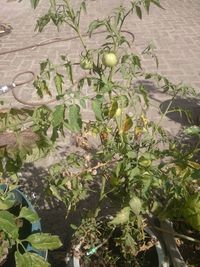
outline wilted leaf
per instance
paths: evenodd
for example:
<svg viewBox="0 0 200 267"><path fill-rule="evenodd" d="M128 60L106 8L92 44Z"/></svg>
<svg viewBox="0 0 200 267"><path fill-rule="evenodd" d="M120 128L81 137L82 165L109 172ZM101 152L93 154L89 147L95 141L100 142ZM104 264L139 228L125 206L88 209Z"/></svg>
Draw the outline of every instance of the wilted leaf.
<svg viewBox="0 0 200 267"><path fill-rule="evenodd" d="M112 102L109 112L109 117L112 118L115 114L118 108L118 104L115 100L114 102Z"/></svg>
<svg viewBox="0 0 200 267"><path fill-rule="evenodd" d="M126 117L125 121L124 121L122 126L120 130L120 133L125 133L133 126L133 122L131 118L131 116L130 118L127 114Z"/></svg>
<svg viewBox="0 0 200 267"><path fill-rule="evenodd" d="M124 208L119 212L118 212L116 216L110 223L115 225L124 224L128 222L130 213L130 207L126 207Z"/></svg>
<svg viewBox="0 0 200 267"><path fill-rule="evenodd" d="M188 161L188 165L193 168L197 170L200 170L200 164L196 162L190 161Z"/></svg>
<svg viewBox="0 0 200 267"><path fill-rule="evenodd" d="M132 236L128 233L127 233L125 237L125 244L128 250L129 251L130 251L132 255L135 255L136 253L136 245L137 245L135 241Z"/></svg>

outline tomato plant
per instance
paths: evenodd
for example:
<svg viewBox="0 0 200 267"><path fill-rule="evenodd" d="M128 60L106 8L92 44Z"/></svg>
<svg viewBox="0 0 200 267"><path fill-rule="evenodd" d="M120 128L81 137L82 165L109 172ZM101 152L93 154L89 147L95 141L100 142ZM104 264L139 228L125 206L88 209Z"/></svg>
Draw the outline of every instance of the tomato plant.
<svg viewBox="0 0 200 267"><path fill-rule="evenodd" d="M33 105L31 110L11 111L1 115L1 132L12 131L15 136L20 135L26 124L37 137L34 145L24 144L23 140L17 139L17 146L7 146L0 149L1 157L0 170L2 174L2 181L9 180L10 185L16 185L18 181L16 175L28 157L38 150L48 157L52 148L57 149L60 138L66 138L70 132L76 136L76 144L79 151L70 152L59 161L49 168L45 183L47 195L60 201L67 207L67 215L73 212L83 201L98 198L86 212L82 210L83 219L79 226L72 226L76 231L72 243L78 245L80 255L86 258L91 251L95 253L110 236L116 228L120 230L120 235L114 240L121 251L124 262L135 264L135 258L143 248L142 244L145 240L144 230L146 225L146 214L153 214L162 220L166 218L175 219L180 217L185 218L187 222L199 229L199 223L191 223L190 219L186 218L188 209L192 209L199 217L199 209L194 207L195 201L187 202L191 195L195 194L199 195L198 175L199 165L195 157L198 150L198 143L193 147L183 145L181 141L171 137L162 126L162 121L170 110L171 103L179 96L189 97L195 93L192 88L171 82L168 78L156 73L148 73L143 69L140 54L133 53L131 49L133 34L123 29L126 19L134 13L141 19L144 10L149 11L151 3L162 8L159 0L150 0L132 1L126 6L120 5L108 17L91 21L88 27L87 38L95 38L97 30L102 30L105 35L104 41L92 49L88 48L87 40L81 30L81 20L87 9L87 1L81 1L77 8L68 0L58 1L54 0L49 2L50 6L48 12L37 20L36 27L41 33L48 23L53 23L57 28L61 27L64 23L71 27L82 46L78 63L67 55L61 55L59 63L55 64L49 59L40 63L40 71L33 84L43 104ZM171 96L171 100L166 110L157 122L147 115L151 106L151 100L145 82L156 83L160 91L167 93ZM157 65L158 61L151 44L142 52L152 57ZM99 218L105 213L109 215L105 228L99 227ZM199 127L193 127L186 130L186 134L193 134L199 139ZM84 75L75 81L74 75L77 65L84 71ZM54 96L53 107L49 108L45 101L45 95ZM113 256L112 262L117 259L105 249L105 267ZM89 109L92 114L91 118L84 118L83 113ZM17 261L27 257L25 252L22 256L16 253ZM38 5L40 0L30 0L35 9ZM103 231L103 240L99 230ZM52 80L55 88L52 90ZM111 208L107 209L108 202ZM96 139L92 144L91 139Z"/></svg>

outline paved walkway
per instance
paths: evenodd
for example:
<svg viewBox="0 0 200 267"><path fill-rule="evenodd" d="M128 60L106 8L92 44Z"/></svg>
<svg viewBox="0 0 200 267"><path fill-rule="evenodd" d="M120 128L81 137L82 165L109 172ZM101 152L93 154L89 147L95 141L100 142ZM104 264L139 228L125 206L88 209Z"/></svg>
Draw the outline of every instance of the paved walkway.
<svg viewBox="0 0 200 267"><path fill-rule="evenodd" d="M162 0L165 10L161 10L155 7L151 9L150 16L144 15L142 22L133 15L126 24L126 28L132 31L135 35L135 42L134 46L138 51L142 51L149 42L153 41L157 48L157 54L160 62L159 71L175 81L182 81L195 87L200 91L200 0ZM16 1L11 1L1 0L0 23L9 23L13 28L12 33L6 36L0 37L0 53L9 50L38 43L56 37L67 37L72 35L72 31L67 28L61 29L59 34L54 27L49 26L40 34L34 31L35 23L37 18L46 8L44 4L40 5L41 9L32 10L28 0L19 3ZM70 42L62 42L50 45L3 55L0 55L0 83L9 82L16 73L26 70L31 70L38 72L40 62L48 57L57 62L60 54L65 53L74 58L78 58L80 45L76 40ZM101 18L105 11L106 6L106 14L114 7L118 6L121 0L100 0L96 1L88 0L88 15L84 19L83 29L91 18ZM144 65L148 70L155 71L155 65L151 59L144 59ZM102 38L96 37L96 42ZM127 4L131 1L123 0ZM74 2L81 2L78 0ZM46 3L47 1L40 1Z"/></svg>
<svg viewBox="0 0 200 267"><path fill-rule="evenodd" d="M143 13L143 20L139 20L136 15L132 15L126 23L125 29L129 30L135 34L135 41L132 47L133 51L142 52L147 45L152 41L156 46L156 51L159 61L159 68L157 70L154 61L149 57L143 57L143 65L147 71L157 71L171 79L173 82L183 82L196 88L197 92L200 92L200 0L161 0L162 4L165 10L152 6L150 15ZM39 71L39 63L49 57L54 62L58 62L61 54L68 54L70 59L79 61L79 54L82 49L81 45L77 40L68 42L59 42L43 46L2 55L1 53L15 49L43 42L58 37L67 38L75 34L66 26L57 31L53 25L49 25L41 34L34 31L36 20L48 7L48 1L42 1L37 9L33 11L28 0L20 2L1 0L0 23L5 23L10 24L13 28L12 32L8 35L0 37L0 84L9 83L17 73L27 70L35 71L36 75ZM88 14L83 18L82 29L83 33L87 28L88 24L91 19L102 18L102 15L109 14L111 10L122 2L126 5L130 5L130 0L100 0L96 1L92 0L88 0ZM18 88L20 96L26 99L34 98L35 92L31 84ZM6 103L10 106L17 106L10 92L3 97ZM103 35L96 35L94 40L87 40L88 45L93 46L97 43L101 43L104 37ZM166 96L159 94L154 90L152 94L152 98L161 102L167 100ZM177 125L172 122L170 126L173 134L177 133ZM81 0L77 0L72 3L78 4ZM81 75L80 70L76 72L77 76ZM153 110L151 115L155 117L155 111Z"/></svg>
<svg viewBox="0 0 200 267"><path fill-rule="evenodd" d="M136 16L132 16L126 23L125 28L131 31L135 34L135 41L132 50L140 52L152 41L157 47L156 51L160 62L158 71L176 82L184 81L187 84L193 86L200 92L200 0L162 0L165 10L161 10L155 7L151 9L150 15L144 15L141 22ZM58 33L54 27L50 25L40 34L34 31L36 19L45 11L48 0L40 1L43 3L34 11L30 6L29 0L24 0L20 3L11 1L1 0L0 13L0 23L5 23L10 24L13 28L11 34L0 37L0 84L9 83L16 74L23 71L30 70L39 73L39 63L49 57L53 62L58 62L60 54L68 54L70 58L78 60L81 46L79 42L75 41L54 43L54 44L1 55L4 52L42 42L57 37L69 37L73 35L72 31L65 26ZM119 0L88 0L88 11L81 28L83 32L91 19L100 18L108 13L122 1ZM49 219L48 215L43 215L46 220L47 230L54 231L59 234L59 231L65 231L65 227L59 224L56 231L53 225L58 222L53 220ZM30 99L34 94L32 84L19 88L21 94L25 94L24 97ZM153 60L145 57L143 61L145 68L150 71L156 70ZM9 106L17 105L11 94L3 96ZM168 124L172 133L177 131L177 124L173 120ZM87 41L90 46L94 45L102 40L103 36L96 36L95 42ZM153 97L164 101L167 97L154 92ZM34 169L30 169L31 176L39 171ZM124 4L129 4L130 0L124 0ZM41 190L42 185L38 184L38 190ZM81 0L74 0L75 4ZM30 181L34 181L32 176Z"/></svg>

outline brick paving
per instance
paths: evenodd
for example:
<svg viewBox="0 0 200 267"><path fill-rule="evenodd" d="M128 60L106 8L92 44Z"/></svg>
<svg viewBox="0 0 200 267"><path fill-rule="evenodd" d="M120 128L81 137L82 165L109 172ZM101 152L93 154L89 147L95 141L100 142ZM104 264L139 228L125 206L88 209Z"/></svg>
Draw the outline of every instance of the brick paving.
<svg viewBox="0 0 200 267"><path fill-rule="evenodd" d="M148 43L152 41L156 46L156 50L160 63L158 71L177 82L182 81L195 87L200 91L200 0L162 0L165 10L161 10L155 7L152 8L149 16L144 14L141 22L134 14L126 24L125 28L132 31L135 35L135 39L134 48L140 52L145 48ZM58 37L67 37L72 35L72 31L68 28L64 28L58 33L54 27L49 26L40 34L34 31L35 23L37 18L46 8L44 1L36 11L31 9L29 1L16 2L3 0L1 4L0 15L0 22L10 24L13 28L11 34L0 37L0 53L12 49L19 48L53 38ZM9 82L16 73L29 69L38 72L39 63L48 57L57 62L60 54L66 53L75 58L78 58L80 45L76 40L70 42L62 42L45 46L4 55L0 55L0 83L4 83ZM88 15L84 18L83 29L88 25L88 21L92 18L101 18L105 11L105 5L107 14L112 8L117 6L122 1L116 0L109 0L109 5L107 0L95 1L90 0L88 4ZM144 58L143 62L147 70L154 71L156 70L154 62L149 58ZM98 42L102 38L98 36L94 42ZM129 3L129 0L124 0L125 5Z"/></svg>
<svg viewBox="0 0 200 267"><path fill-rule="evenodd" d="M165 11L152 6L150 15L143 14L143 20L140 20L134 15L126 22L125 29L133 32L135 36L135 41L132 48L135 51L142 52L149 42L153 42L156 46L156 51L159 61L158 71L152 59L145 56L142 59L145 69L149 71L157 71L166 76L175 82L182 82L195 87L200 94L200 0L163 0L162 4L165 9ZM70 58L78 60L80 51L81 44L77 41L61 42L26 50L1 55L2 52L42 42L57 37L69 37L73 35L72 30L67 27L62 28L59 32L50 24L41 34L34 31L36 19L44 12L47 7L47 0L43 1L35 11L31 9L29 0L25 0L21 2L1 0L0 15L0 23L5 23L10 24L13 28L11 33L0 37L0 80L0 84L9 83L17 73L27 70L35 71L36 75L39 71L39 62L48 58L58 63L60 54L68 54ZM130 4L130 0L88 0L88 14L83 18L82 29L83 33L91 19L100 18L108 13L122 1L126 5ZM29 84L18 89L20 94L29 99L34 97L33 86ZM55 231L52 221L45 212L44 219L46 219L46 229L58 233L64 230L60 222ZM170 119L164 123L172 134L176 134L180 127L180 123ZM153 90L152 94L152 98L155 103L165 101L169 97ZM18 105L14 100L10 93L2 97L6 102L8 106L13 106ZM88 44L92 46L101 42L103 36L95 36L95 41L88 41ZM151 111L151 116L156 118L158 115L152 106ZM31 167L30 173L37 173L38 169ZM40 190L42 185L39 182L35 191ZM75 4L81 1L75 0ZM82 74L78 72L77 76Z"/></svg>

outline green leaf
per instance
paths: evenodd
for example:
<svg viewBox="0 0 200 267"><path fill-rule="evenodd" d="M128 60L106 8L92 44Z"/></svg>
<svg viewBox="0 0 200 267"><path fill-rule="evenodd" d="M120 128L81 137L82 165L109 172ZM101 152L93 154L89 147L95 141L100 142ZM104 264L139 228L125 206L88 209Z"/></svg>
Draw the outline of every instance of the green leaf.
<svg viewBox="0 0 200 267"><path fill-rule="evenodd" d="M68 125L71 130L75 132L80 132L80 131L82 127L82 121L80 111L80 107L76 104L69 106L69 116Z"/></svg>
<svg viewBox="0 0 200 267"><path fill-rule="evenodd" d="M64 65L66 69L68 77L72 84L74 83L73 80L73 75L71 62L70 61Z"/></svg>
<svg viewBox="0 0 200 267"><path fill-rule="evenodd" d="M109 112L109 117L112 118L115 114L118 108L118 104L117 101L113 101L115 102L112 102Z"/></svg>
<svg viewBox="0 0 200 267"><path fill-rule="evenodd" d="M137 167L134 168L130 171L129 176L131 180L135 178L135 176L141 175L140 174L140 169Z"/></svg>
<svg viewBox="0 0 200 267"><path fill-rule="evenodd" d="M40 0L30 0L31 2L32 7L35 9L39 3Z"/></svg>
<svg viewBox="0 0 200 267"><path fill-rule="evenodd" d="M86 103L85 99L80 99L80 104L82 108L86 108Z"/></svg>
<svg viewBox="0 0 200 267"><path fill-rule="evenodd" d="M39 217L37 213L33 211L29 208L25 207L23 207L20 212L19 216L17 217L22 218L23 218L27 220L32 223L39 220Z"/></svg>
<svg viewBox="0 0 200 267"><path fill-rule="evenodd" d="M147 12L148 14L149 12L150 4L151 0L144 0L144 6Z"/></svg>
<svg viewBox="0 0 200 267"><path fill-rule="evenodd" d="M200 127L198 126L192 126L184 130L184 134L185 133L189 135L199 135L200 133Z"/></svg>
<svg viewBox="0 0 200 267"><path fill-rule="evenodd" d="M94 30L95 30L103 25L104 25L104 21L99 20L95 20L91 22L88 29L89 36L90 38L92 34Z"/></svg>
<svg viewBox="0 0 200 267"><path fill-rule="evenodd" d="M72 224L70 224L70 226L73 230L77 230L78 228L76 225Z"/></svg>
<svg viewBox="0 0 200 267"><path fill-rule="evenodd" d="M33 83L34 87L37 89L37 93L41 98L45 95L43 94L47 94L51 96L51 93L45 80L41 80L41 78L37 76L37 77Z"/></svg>
<svg viewBox="0 0 200 267"><path fill-rule="evenodd" d="M118 212L116 216L110 223L115 225L124 224L128 222L130 213L130 207L126 207L124 208L119 212Z"/></svg>
<svg viewBox="0 0 200 267"><path fill-rule="evenodd" d="M148 93L146 92L148 92L142 84L140 84L138 88L140 93L141 93L144 101L147 107L149 106L149 104Z"/></svg>
<svg viewBox="0 0 200 267"><path fill-rule="evenodd" d="M24 254L22 254L17 251L15 253L15 259L16 267L23 267L32 266L31 263L30 257L27 257L26 253Z"/></svg>
<svg viewBox="0 0 200 267"><path fill-rule="evenodd" d="M131 208L131 209L136 216L140 216L139 215L141 211L142 205L141 201L138 197L134 196L130 201L129 204Z"/></svg>
<svg viewBox="0 0 200 267"><path fill-rule="evenodd" d="M0 230L2 230L6 232L7 234L11 235L14 239L18 238L18 228L15 222L16 218L14 215L7 211L0 211Z"/></svg>
<svg viewBox="0 0 200 267"><path fill-rule="evenodd" d="M60 195L58 190L56 186L52 185L50 185L50 189L53 195L54 196L61 201L62 201L62 197Z"/></svg>
<svg viewBox="0 0 200 267"><path fill-rule="evenodd" d="M49 63L50 63L48 59L40 63L40 74L42 74L46 68Z"/></svg>
<svg viewBox="0 0 200 267"><path fill-rule="evenodd" d="M186 201L186 202L182 209L182 215L187 223L192 226L192 227L198 231L200 231L200 195L198 194L197 194L190 196Z"/></svg>
<svg viewBox="0 0 200 267"><path fill-rule="evenodd" d="M44 258L35 253L32 253L29 252L25 253L27 255L28 253L31 260L32 267L50 267L51 265L47 262L46 262ZM26 267L28 266L27 264Z"/></svg>
<svg viewBox="0 0 200 267"><path fill-rule="evenodd" d="M82 3L81 1L80 7L86 14L86 5L84 0Z"/></svg>
<svg viewBox="0 0 200 267"><path fill-rule="evenodd" d="M65 106L63 105L57 105L54 112L52 114L52 125L54 128L59 126L64 120L65 110Z"/></svg>
<svg viewBox="0 0 200 267"><path fill-rule="evenodd" d="M15 253L15 257L16 267L49 267L51 266L47 261L46 263L45 259L35 253L27 252L23 254L20 254L17 250Z"/></svg>
<svg viewBox="0 0 200 267"><path fill-rule="evenodd" d="M100 121L101 121L103 120L101 106L102 108L102 103L97 99L93 101L92 104L92 108L95 114L96 119Z"/></svg>
<svg viewBox="0 0 200 267"><path fill-rule="evenodd" d="M63 75L62 75L58 73L57 72L55 78L54 76L54 81L58 95L61 95L62 93L62 84L64 83L63 79Z"/></svg>
<svg viewBox="0 0 200 267"><path fill-rule="evenodd" d="M118 162L116 168L115 173L117 178L118 177L120 176L120 172L123 171L123 166L124 166L123 162Z"/></svg>
<svg viewBox="0 0 200 267"><path fill-rule="evenodd" d="M152 3L162 9L166 9L164 7L160 5L159 0L151 0Z"/></svg>
<svg viewBox="0 0 200 267"><path fill-rule="evenodd" d="M142 19L142 12L140 7L138 6L135 7L137 16L141 19Z"/></svg>
<svg viewBox="0 0 200 267"><path fill-rule="evenodd" d="M15 202L15 197L13 193L9 193L8 196L0 198L0 210L7 210L13 206Z"/></svg>
<svg viewBox="0 0 200 267"><path fill-rule="evenodd" d="M129 102L129 100L127 96L125 95L120 95L118 98L118 103L121 109L122 108L126 108L128 106Z"/></svg>
<svg viewBox="0 0 200 267"><path fill-rule="evenodd" d="M35 248L41 250L52 250L57 249L62 246L62 244L58 236L54 235L51 235L47 233L36 233L29 236L25 239Z"/></svg>

